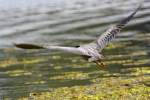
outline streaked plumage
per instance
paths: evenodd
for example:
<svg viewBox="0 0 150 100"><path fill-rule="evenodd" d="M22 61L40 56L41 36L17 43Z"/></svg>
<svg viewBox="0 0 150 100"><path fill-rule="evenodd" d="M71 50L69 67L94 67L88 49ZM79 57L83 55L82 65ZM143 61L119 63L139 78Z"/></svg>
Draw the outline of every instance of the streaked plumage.
<svg viewBox="0 0 150 100"><path fill-rule="evenodd" d="M136 13L141 7L141 3L140 6L132 13L126 18L121 21L116 25L110 28L104 33L94 41L88 44L82 45L78 47L67 47L57 46L53 46L47 45L41 46L30 44L15 44L15 46L20 48L27 49L44 49L57 50L62 51L67 53L71 53L79 55L81 55L87 58L89 62L95 62L99 65L100 65L104 66L102 62L101 63L101 59L103 59L103 57L101 53L101 51L105 48L108 43L112 41L115 37L121 30L121 29L125 27L125 26L133 17Z"/></svg>

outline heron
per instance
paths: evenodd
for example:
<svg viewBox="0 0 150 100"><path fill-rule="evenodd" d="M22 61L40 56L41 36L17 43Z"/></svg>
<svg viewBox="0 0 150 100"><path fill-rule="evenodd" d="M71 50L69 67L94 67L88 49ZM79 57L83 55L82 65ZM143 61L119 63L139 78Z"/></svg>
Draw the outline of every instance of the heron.
<svg viewBox="0 0 150 100"><path fill-rule="evenodd" d="M87 58L85 59L89 62L93 62L95 63L102 68L105 68L106 67L102 61L104 58L103 53L102 55L102 50L115 38L118 33L120 33L120 32L133 17L141 7L141 3L133 12L119 22L118 24L114 25L108 29L101 35L95 40L89 43L85 44L75 47L60 46L48 45L40 45L24 43L15 43L14 46L19 48L26 49L45 49L57 51L61 51L66 53L70 53L82 56L82 57Z"/></svg>

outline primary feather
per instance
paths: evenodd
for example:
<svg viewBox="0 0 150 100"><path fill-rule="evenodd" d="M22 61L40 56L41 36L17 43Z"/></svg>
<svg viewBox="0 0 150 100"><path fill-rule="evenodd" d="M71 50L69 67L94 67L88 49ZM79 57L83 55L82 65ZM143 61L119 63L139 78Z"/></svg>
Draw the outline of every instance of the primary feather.
<svg viewBox="0 0 150 100"><path fill-rule="evenodd" d="M88 48L92 48L100 51L104 48L105 48L108 43L112 41L115 37L125 26L133 17L136 13L141 7L141 3L138 8L132 13L127 17L121 21L116 25L112 27L107 30L106 31L106 32L101 35L97 40L91 43L84 45L83 44L83 48L87 49Z"/></svg>

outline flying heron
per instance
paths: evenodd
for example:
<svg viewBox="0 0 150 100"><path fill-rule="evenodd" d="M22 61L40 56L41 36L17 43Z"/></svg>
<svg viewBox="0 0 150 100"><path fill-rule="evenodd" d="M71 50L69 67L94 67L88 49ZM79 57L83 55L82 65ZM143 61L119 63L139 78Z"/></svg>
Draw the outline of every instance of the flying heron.
<svg viewBox="0 0 150 100"><path fill-rule="evenodd" d="M141 7L141 3L140 6L136 8L134 12L133 12L125 18L118 23L118 24L113 26L107 30L100 36L94 41L90 43L78 46L79 47L67 47L59 46L43 45L39 46L41 45L39 45L23 43L15 44L14 45L19 48L26 49L46 49L62 51L68 53L70 53L82 56L88 60L90 62L94 62L99 66L104 67L106 66L102 63L102 59L104 58L101 52L106 46L108 43L112 41L115 37L125 26L133 17L136 13Z"/></svg>

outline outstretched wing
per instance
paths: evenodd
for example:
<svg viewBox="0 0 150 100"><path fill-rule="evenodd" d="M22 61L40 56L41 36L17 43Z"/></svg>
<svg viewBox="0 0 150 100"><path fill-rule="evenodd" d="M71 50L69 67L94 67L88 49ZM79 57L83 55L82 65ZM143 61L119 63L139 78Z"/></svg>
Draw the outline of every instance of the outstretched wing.
<svg viewBox="0 0 150 100"><path fill-rule="evenodd" d="M22 49L46 49L56 51L60 51L64 52L69 53L80 55L84 55L83 54L78 48L74 47L67 47L59 46L55 46L43 45L43 46L32 44L21 43L19 44L14 44L14 46Z"/></svg>
<svg viewBox="0 0 150 100"><path fill-rule="evenodd" d="M114 39L117 34L122 30L120 29L123 29L127 23L131 20L136 13L141 7L141 3L138 8L132 13L127 17L119 22L118 24L110 28L104 33L95 41L89 44L85 45L86 46L90 47L94 49L96 49L100 51L110 42Z"/></svg>

